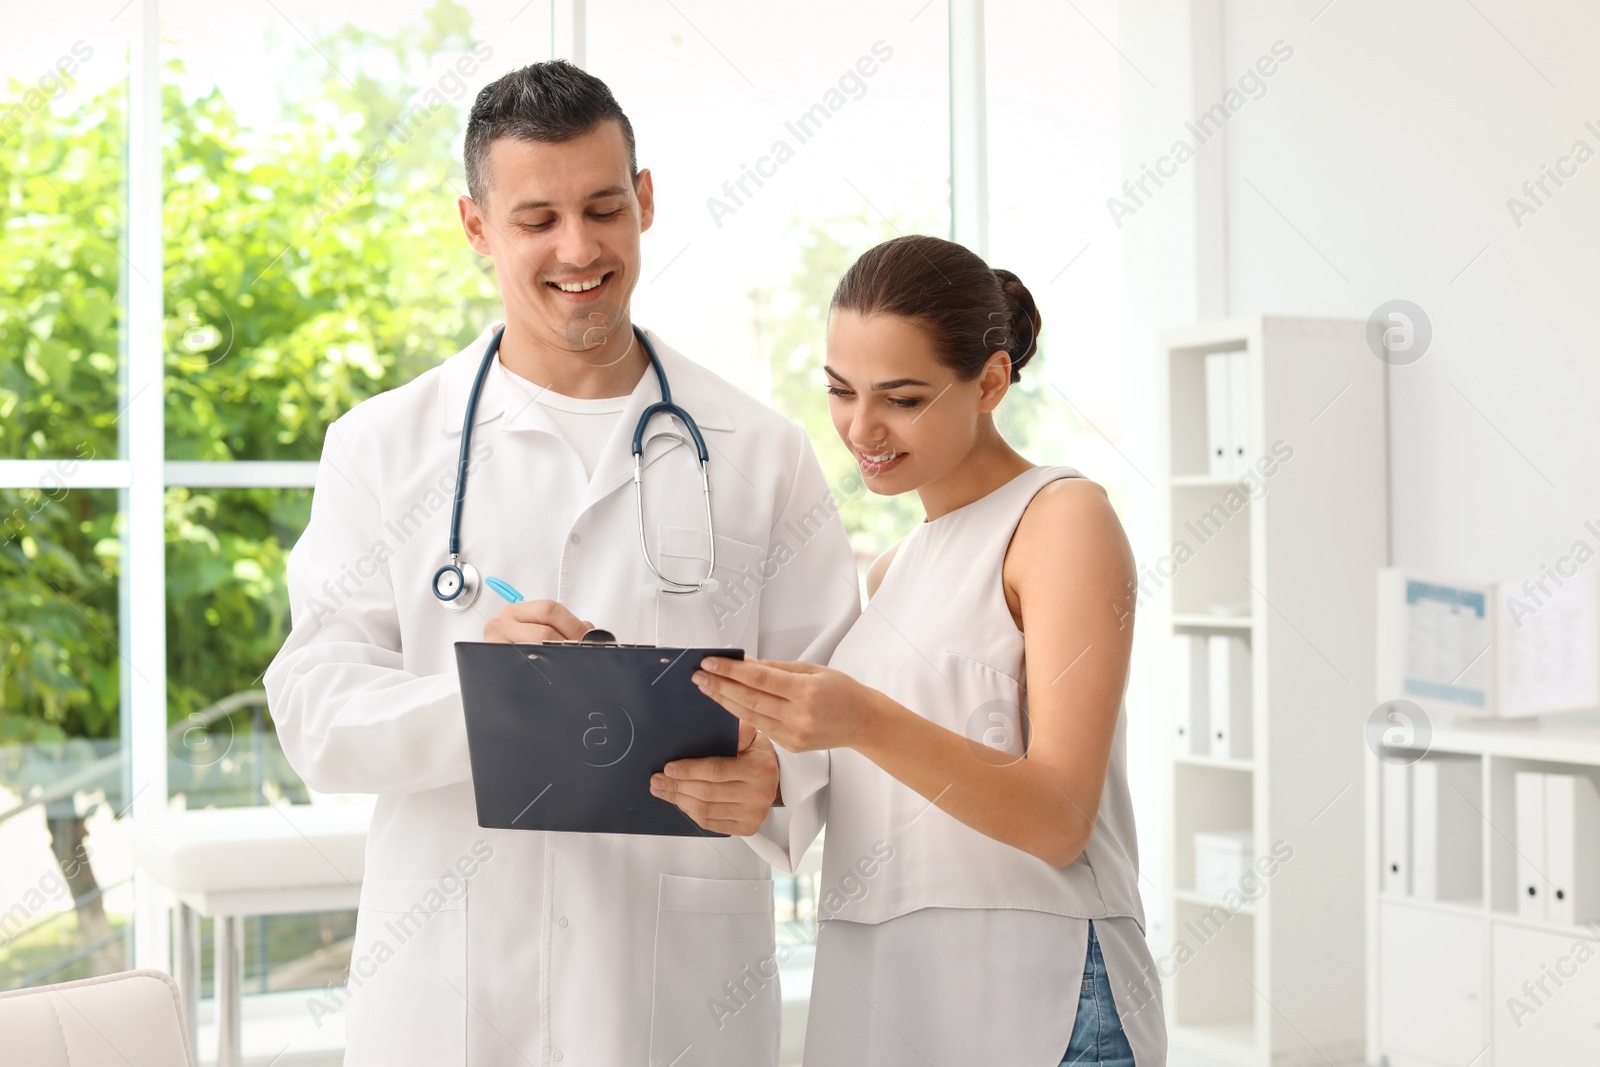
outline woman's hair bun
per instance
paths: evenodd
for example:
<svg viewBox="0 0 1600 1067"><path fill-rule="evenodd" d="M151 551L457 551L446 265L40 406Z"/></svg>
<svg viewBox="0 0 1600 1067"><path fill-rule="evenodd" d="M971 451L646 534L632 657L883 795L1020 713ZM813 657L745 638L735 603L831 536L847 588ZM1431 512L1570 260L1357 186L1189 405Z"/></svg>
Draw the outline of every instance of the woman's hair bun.
<svg viewBox="0 0 1600 1067"><path fill-rule="evenodd" d="M981 257L959 244L928 235L905 235L883 242L864 253L841 277L830 307L866 315L887 314L911 319L928 331L939 359L965 381L976 379L997 351L1005 351L1011 360L1011 382L1020 380L1020 370L1036 353L1042 320L1031 293L1013 272L990 268Z"/></svg>
<svg viewBox="0 0 1600 1067"><path fill-rule="evenodd" d="M1017 275L1007 270L995 268L993 272L1000 286L1010 313L1010 326L1007 343L1003 346L1011 357L1012 367L1011 382L1019 381L1021 368L1031 359L1037 350L1042 318L1030 291Z"/></svg>

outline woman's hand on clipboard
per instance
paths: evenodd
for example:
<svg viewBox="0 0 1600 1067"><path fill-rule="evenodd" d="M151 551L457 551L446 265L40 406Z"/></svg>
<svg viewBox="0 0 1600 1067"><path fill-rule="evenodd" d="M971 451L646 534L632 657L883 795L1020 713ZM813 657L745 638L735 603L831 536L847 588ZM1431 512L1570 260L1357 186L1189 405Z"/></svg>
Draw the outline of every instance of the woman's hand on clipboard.
<svg viewBox="0 0 1600 1067"><path fill-rule="evenodd" d="M676 805L703 829L738 836L750 836L758 831L775 801L779 782L778 762L771 741L748 724L740 722L738 755L673 761L651 779L651 793Z"/></svg>
<svg viewBox="0 0 1600 1067"><path fill-rule="evenodd" d="M741 720L741 724L752 726L790 751L798 752L859 746L879 717L875 712L884 696L840 671L811 663L707 657L691 678L700 689Z"/></svg>
<svg viewBox="0 0 1600 1067"><path fill-rule="evenodd" d="M524 600L514 603L504 604L496 615L485 624L483 638L485 642L498 643L529 644L566 640L573 641L580 640L585 632L593 628L593 624L579 619L563 605L553 600Z"/></svg>

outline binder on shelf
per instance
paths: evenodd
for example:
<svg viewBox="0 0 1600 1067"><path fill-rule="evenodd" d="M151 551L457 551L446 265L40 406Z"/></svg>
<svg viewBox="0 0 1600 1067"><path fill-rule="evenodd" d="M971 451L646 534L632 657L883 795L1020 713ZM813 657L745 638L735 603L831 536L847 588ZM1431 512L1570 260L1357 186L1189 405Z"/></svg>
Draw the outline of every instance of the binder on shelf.
<svg viewBox="0 0 1600 1067"><path fill-rule="evenodd" d="M1208 474L1214 477L1230 476L1232 469L1230 450L1232 427L1229 405L1231 396L1230 353L1218 352L1205 354L1204 361L1207 448L1208 446Z"/></svg>
<svg viewBox="0 0 1600 1067"><path fill-rule="evenodd" d="M1436 901L1479 900L1482 892L1482 816L1480 760L1473 757L1443 755L1429 756L1411 766L1412 793L1411 806L1412 895Z"/></svg>
<svg viewBox="0 0 1600 1067"><path fill-rule="evenodd" d="M1243 636L1231 634L1214 634L1207 637L1208 655L1210 749L1212 755L1222 758L1249 758L1251 754L1251 665L1250 646Z"/></svg>
<svg viewBox="0 0 1600 1067"><path fill-rule="evenodd" d="M1411 891L1411 851L1410 842L1411 820L1411 765L1383 762L1382 767L1381 793L1382 828L1381 855L1383 866L1382 886L1385 893L1408 896Z"/></svg>
<svg viewBox="0 0 1600 1067"><path fill-rule="evenodd" d="M1517 876L1518 914L1524 918L1543 921L1547 918L1545 871L1546 867L1545 846L1544 775L1537 772L1516 772L1515 777Z"/></svg>
<svg viewBox="0 0 1600 1067"><path fill-rule="evenodd" d="M1229 353L1229 414L1230 476L1242 476L1249 467L1251 396L1248 356L1246 350Z"/></svg>
<svg viewBox="0 0 1600 1067"><path fill-rule="evenodd" d="M1600 916L1600 850L1596 835L1600 830L1600 794L1593 780L1586 776L1569 774L1544 774L1544 873L1548 882L1545 910L1546 921L1571 926L1592 922Z"/></svg>
<svg viewBox="0 0 1600 1067"><path fill-rule="evenodd" d="M1179 754L1204 755L1210 751L1208 657L1204 636L1185 633L1174 634L1174 703L1176 730L1176 749Z"/></svg>

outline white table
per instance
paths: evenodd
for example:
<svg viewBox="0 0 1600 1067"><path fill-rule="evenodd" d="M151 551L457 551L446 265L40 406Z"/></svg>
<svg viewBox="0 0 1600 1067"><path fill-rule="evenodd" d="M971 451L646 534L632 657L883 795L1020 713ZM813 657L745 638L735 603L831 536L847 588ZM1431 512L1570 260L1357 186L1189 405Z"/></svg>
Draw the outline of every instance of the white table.
<svg viewBox="0 0 1600 1067"><path fill-rule="evenodd" d="M242 924L243 917L354 909L358 903L371 805L343 803L226 808L173 813L136 824L133 837L134 863L169 890L177 900L175 971L184 1000L185 1022L194 1049L200 980L200 917L213 917L215 993L218 1031L217 1067L242 1067L240 1010L243 975Z"/></svg>

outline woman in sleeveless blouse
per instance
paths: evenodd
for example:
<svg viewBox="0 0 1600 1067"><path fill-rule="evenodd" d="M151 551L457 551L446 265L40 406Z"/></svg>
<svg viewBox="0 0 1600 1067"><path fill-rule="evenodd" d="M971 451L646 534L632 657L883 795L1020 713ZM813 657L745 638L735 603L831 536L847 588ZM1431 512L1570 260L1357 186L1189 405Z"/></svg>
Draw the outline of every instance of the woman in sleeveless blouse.
<svg viewBox="0 0 1600 1067"><path fill-rule="evenodd" d="M1132 809L1126 774L1124 702L1136 593L1134 564L1121 525L1103 490L1069 468L1036 466L1006 444L993 414L1035 351L1041 319L1022 281L951 242L915 235L886 242L860 257L839 283L830 310L826 371L834 425L876 494L918 493L927 517L868 571L868 605L828 665L707 659L695 680L725 707L790 750L829 750L827 841L805 1063L819 1067L989 1064L1159 1067L1167 1057L1159 980L1145 940Z"/></svg>

